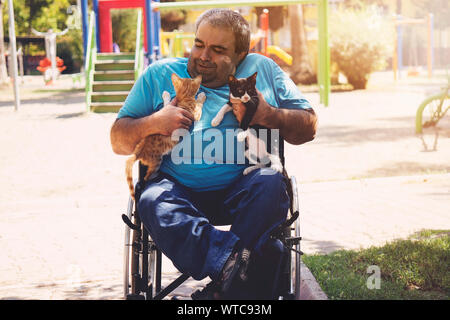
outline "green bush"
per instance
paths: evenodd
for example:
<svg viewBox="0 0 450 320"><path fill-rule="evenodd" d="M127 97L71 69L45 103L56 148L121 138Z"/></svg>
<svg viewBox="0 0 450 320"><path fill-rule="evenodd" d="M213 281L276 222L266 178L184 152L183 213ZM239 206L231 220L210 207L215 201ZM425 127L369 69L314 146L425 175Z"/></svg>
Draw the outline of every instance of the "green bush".
<svg viewBox="0 0 450 320"><path fill-rule="evenodd" d="M81 66L83 62L83 48L82 31L78 29L70 29L67 34L58 38L57 45L57 56L64 60L64 64L66 68L62 73L66 74L77 73L81 71Z"/></svg>
<svg viewBox="0 0 450 320"><path fill-rule="evenodd" d="M135 52L136 40L137 19L138 11L135 9L118 9L116 10L111 10L112 29L113 35L113 42L117 43L119 47L121 52Z"/></svg>
<svg viewBox="0 0 450 320"><path fill-rule="evenodd" d="M337 64L341 72L346 76L349 83L356 89L365 89L370 75L372 72L384 69L386 66L386 59L392 56L394 39L394 27L388 20L377 13L376 7L369 7L361 9L339 9L332 13L330 17L330 42L331 60Z"/></svg>

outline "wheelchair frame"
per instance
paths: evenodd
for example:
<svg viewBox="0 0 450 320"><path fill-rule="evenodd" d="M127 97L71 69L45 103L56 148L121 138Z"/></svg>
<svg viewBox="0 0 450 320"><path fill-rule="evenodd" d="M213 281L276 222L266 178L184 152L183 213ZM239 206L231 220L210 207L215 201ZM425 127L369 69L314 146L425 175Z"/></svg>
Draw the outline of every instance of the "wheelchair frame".
<svg viewBox="0 0 450 320"><path fill-rule="evenodd" d="M188 279L190 275L182 274L167 286L163 288L161 284L162 280L162 253L151 239L140 218L134 200L130 197L128 203L127 212L121 216L125 223L124 256L124 276L123 280L124 292L124 298L128 300L162 300ZM279 239L289 251L289 258L282 271L277 291L273 293L273 299L300 300L301 259L300 240L299 204L296 179L293 175L289 180L292 192L290 199L291 203L288 218L275 238ZM141 183L145 175L146 168L139 162L139 176L135 191L137 202L143 189ZM284 140L280 138L280 148L279 153L282 164L285 165L284 152ZM270 137L267 146L270 151Z"/></svg>

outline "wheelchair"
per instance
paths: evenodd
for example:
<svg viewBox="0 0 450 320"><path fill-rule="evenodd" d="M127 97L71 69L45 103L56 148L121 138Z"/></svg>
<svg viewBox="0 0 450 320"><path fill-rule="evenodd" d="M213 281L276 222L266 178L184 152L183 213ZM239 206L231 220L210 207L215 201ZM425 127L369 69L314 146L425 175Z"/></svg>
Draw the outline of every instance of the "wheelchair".
<svg viewBox="0 0 450 320"><path fill-rule="evenodd" d="M139 163L139 176L135 187L136 203L130 196L126 213L122 215L122 219L125 224L125 230L123 272L123 277L124 300L161 300L165 298L191 277L186 274L182 274L168 285L162 288L162 253L152 240L140 219L136 204L139 200L147 167ZM270 238L280 240L285 250L285 256L281 268L277 271L276 282L273 287L270 295L272 300L300 300L300 276L301 264L300 235L299 208L297 185L295 177L288 177L286 173L285 177L288 184L288 193L290 200L290 207L286 221L273 232ZM279 154L283 167L285 163L284 154L284 141L281 137L279 141ZM266 148L270 149L270 137Z"/></svg>

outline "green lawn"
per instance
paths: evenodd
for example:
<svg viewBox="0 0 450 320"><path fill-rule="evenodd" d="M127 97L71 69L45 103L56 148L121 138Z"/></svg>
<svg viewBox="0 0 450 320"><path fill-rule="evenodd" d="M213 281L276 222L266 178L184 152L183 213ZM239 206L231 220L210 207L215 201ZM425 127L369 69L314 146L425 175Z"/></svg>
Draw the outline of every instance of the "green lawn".
<svg viewBox="0 0 450 320"><path fill-rule="evenodd" d="M372 299L387 299L391 300L404 299L450 299L450 230L427 230L416 233L405 240L397 240L380 247L374 247L356 251L340 250L327 255L303 255L303 261L311 271L324 291L330 299L355 299L359 300ZM379 288L369 289L367 283L372 286L377 283L373 281L374 275L373 271L368 273L368 266L378 266L381 275Z"/></svg>

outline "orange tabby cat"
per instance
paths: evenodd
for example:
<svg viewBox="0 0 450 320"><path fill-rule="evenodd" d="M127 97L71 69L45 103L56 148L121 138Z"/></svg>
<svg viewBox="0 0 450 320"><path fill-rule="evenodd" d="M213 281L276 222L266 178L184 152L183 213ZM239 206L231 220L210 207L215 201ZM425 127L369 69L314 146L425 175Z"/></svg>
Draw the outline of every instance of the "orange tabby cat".
<svg viewBox="0 0 450 320"><path fill-rule="evenodd" d="M132 198L134 199L134 187L132 175L133 166L135 161L139 160L148 167L144 180L145 181L159 168L163 156L169 153L179 141L172 140L171 136L166 136L159 134L150 135L141 140L136 146L132 156L126 162L126 176ZM205 93L200 93L195 100L195 96L199 89L202 78L201 74L194 79L186 78L181 78L175 74L172 74L172 82L174 86L177 99L177 106L185 109L193 114L195 121L200 121L203 104L206 98ZM170 94L164 90L163 95L164 106L170 103Z"/></svg>

